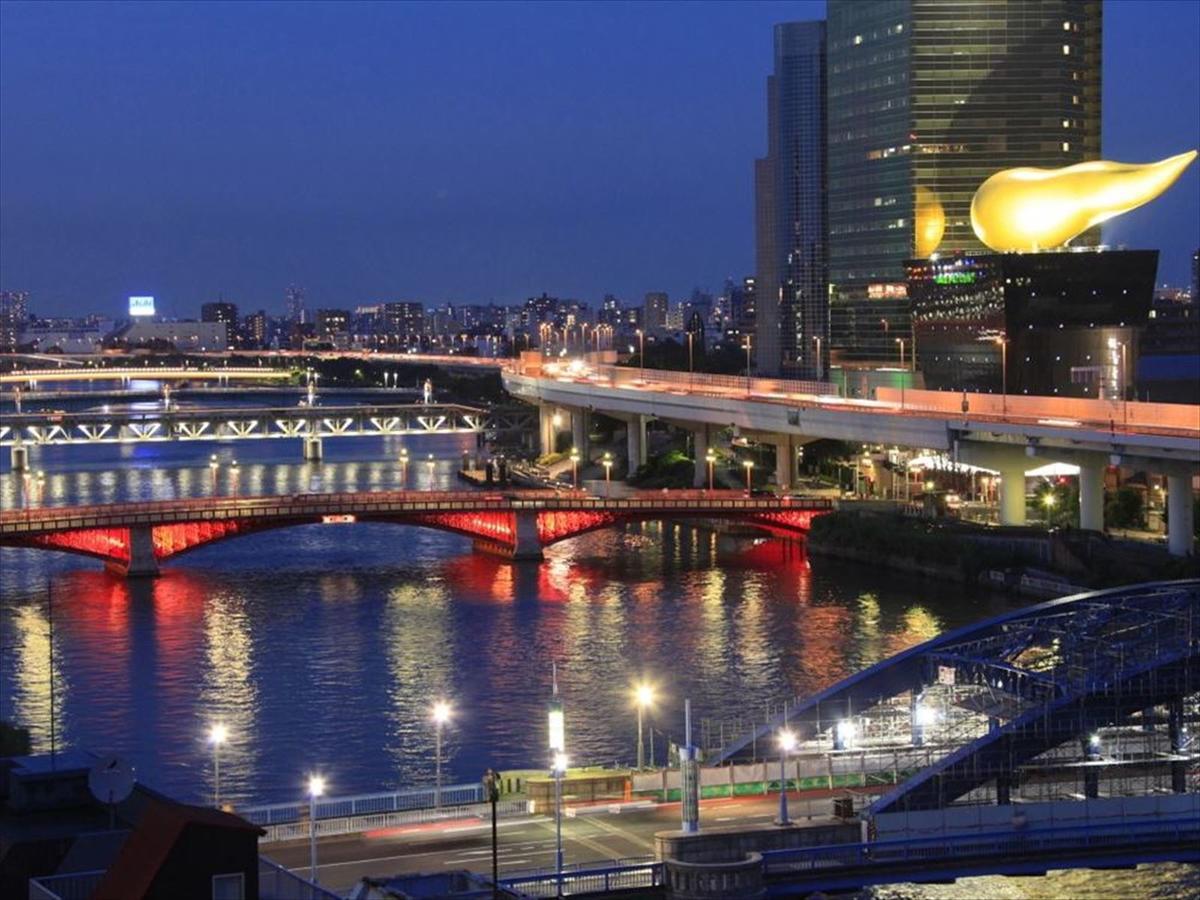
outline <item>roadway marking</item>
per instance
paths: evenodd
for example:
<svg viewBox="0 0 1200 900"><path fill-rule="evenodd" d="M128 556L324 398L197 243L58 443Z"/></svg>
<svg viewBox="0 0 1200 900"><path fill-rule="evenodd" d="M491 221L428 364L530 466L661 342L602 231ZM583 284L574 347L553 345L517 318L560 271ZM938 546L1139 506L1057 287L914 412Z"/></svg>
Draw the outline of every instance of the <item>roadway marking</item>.
<svg viewBox="0 0 1200 900"><path fill-rule="evenodd" d="M628 841L637 846L647 849L654 850L653 843L610 822L605 822L598 817L591 820L592 824L599 828Z"/></svg>

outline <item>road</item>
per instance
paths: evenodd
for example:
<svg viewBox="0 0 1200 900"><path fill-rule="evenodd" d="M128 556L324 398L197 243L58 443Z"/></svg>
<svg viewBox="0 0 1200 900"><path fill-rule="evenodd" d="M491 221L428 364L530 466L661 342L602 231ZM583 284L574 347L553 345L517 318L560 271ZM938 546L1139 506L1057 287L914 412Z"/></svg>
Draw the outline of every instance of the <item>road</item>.
<svg viewBox="0 0 1200 900"><path fill-rule="evenodd" d="M473 819L435 825L408 826L383 832L322 839L318 847L318 874L321 885L336 891L347 891L365 876L467 869L486 874L490 873L490 824ZM654 855L653 833L680 827L680 804L671 803L619 813L596 812L563 818L564 855L566 864ZM555 864L555 825L553 817L539 816L498 822L499 864L501 875L553 868ZM701 804L701 828L769 824L778 814L778 794L706 801ZM310 874L308 842L300 841L262 846L263 855L307 878ZM830 823L831 799L809 791L802 800L790 794L790 816L803 822L812 814L814 823Z"/></svg>

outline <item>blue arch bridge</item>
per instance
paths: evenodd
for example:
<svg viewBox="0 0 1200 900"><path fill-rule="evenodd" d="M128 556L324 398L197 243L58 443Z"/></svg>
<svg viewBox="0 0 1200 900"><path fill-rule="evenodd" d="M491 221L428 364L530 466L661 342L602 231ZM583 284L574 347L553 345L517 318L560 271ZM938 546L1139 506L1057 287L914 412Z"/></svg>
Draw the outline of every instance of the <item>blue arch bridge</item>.
<svg viewBox="0 0 1200 900"><path fill-rule="evenodd" d="M954 630L890 658L782 711L709 754L697 777L701 786L715 783L739 766L780 773L785 784L800 786L815 773L836 784L836 773L892 771L883 792L850 790L833 800L833 815L790 821L781 807L782 824L661 832L656 835L656 859L635 865L596 867L567 873L564 891L584 893L636 882L667 896L789 896L897 882L938 882L985 874L1032 875L1053 869L1130 867L1160 861L1200 863L1200 743L1193 738L1200 723L1200 579L1147 584L1064 597ZM511 880L511 888L531 896L558 889L544 874ZM785 734L791 751L778 750Z"/></svg>

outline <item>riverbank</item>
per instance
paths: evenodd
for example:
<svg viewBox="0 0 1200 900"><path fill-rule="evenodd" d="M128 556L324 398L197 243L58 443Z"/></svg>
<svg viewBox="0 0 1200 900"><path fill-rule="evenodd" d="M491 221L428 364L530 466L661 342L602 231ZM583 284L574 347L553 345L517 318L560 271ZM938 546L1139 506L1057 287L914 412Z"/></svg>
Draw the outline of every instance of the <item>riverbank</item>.
<svg viewBox="0 0 1200 900"><path fill-rule="evenodd" d="M983 583L999 589L1040 596L1154 580L1193 577L1200 573L1200 561L1172 557L1157 547L1076 530L1046 530L1028 527L1000 528L948 520L919 519L895 513L871 511L839 511L815 519L808 538L808 553L958 583Z"/></svg>

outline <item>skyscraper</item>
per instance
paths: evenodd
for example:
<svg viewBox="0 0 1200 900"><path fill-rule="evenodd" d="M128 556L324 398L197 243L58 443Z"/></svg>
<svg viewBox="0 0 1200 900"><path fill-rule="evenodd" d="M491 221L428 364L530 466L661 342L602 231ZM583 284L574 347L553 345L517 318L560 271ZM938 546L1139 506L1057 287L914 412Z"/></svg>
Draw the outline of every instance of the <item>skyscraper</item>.
<svg viewBox="0 0 1200 900"><path fill-rule="evenodd" d="M28 318L28 293L24 291L0 291L0 350L11 351L17 347L21 331Z"/></svg>
<svg viewBox="0 0 1200 900"><path fill-rule="evenodd" d="M643 327L647 332L661 332L666 329L669 310L669 299L666 292L650 292L645 294L644 300Z"/></svg>
<svg viewBox="0 0 1200 900"><path fill-rule="evenodd" d="M285 294L285 317L287 321L295 325L303 324L307 322L303 290L293 285L288 288Z"/></svg>
<svg viewBox="0 0 1200 900"><path fill-rule="evenodd" d="M1056 168L1100 157L1101 0L828 0L828 84L829 271L833 343L846 358L892 359L897 341L911 336L907 302L898 286L904 281L904 259L956 252L987 252L972 231L969 210L974 190L996 170L1021 166ZM1077 246L1097 243L1098 229L1078 237Z"/></svg>
<svg viewBox="0 0 1200 900"><path fill-rule="evenodd" d="M817 378L827 369L816 357L828 353L826 149L825 25L823 21L783 23L774 28L774 73L768 77L768 154L755 164L757 321L755 331L757 367L759 374Z"/></svg>

